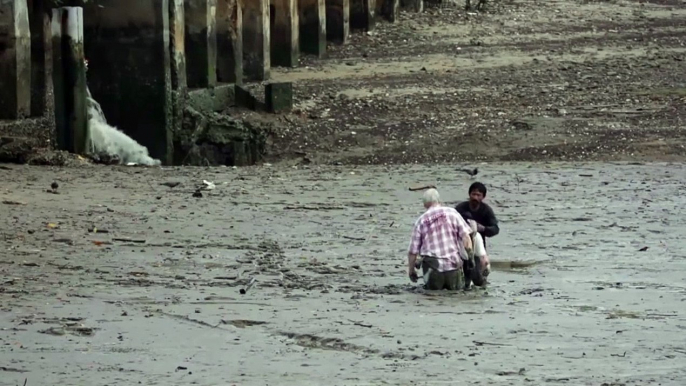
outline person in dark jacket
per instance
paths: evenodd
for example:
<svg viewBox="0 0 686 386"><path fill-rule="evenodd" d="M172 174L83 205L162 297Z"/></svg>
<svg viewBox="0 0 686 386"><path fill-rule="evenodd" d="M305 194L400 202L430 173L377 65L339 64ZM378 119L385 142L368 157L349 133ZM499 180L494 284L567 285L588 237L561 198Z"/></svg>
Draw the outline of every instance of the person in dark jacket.
<svg viewBox="0 0 686 386"><path fill-rule="evenodd" d="M475 182L469 188L469 200L458 204L455 208L465 220L474 220L477 224L477 230L484 239L484 244L486 244L486 239L498 235L500 230L497 219L492 208L487 204L483 202L487 193L487 188L483 183Z"/></svg>
<svg viewBox="0 0 686 386"><path fill-rule="evenodd" d="M484 252L487 252L486 243L486 238L495 236L500 232L498 222L493 210L489 205L483 202L487 192L487 188L483 183L475 182L469 188L469 200L459 204L454 208L463 218L466 222L474 221L476 224L476 231L482 236ZM465 267L465 290L469 289L473 281L475 285L482 286L490 272L490 261L486 255L483 262L487 265L481 267L481 272L474 271L475 267L471 266Z"/></svg>

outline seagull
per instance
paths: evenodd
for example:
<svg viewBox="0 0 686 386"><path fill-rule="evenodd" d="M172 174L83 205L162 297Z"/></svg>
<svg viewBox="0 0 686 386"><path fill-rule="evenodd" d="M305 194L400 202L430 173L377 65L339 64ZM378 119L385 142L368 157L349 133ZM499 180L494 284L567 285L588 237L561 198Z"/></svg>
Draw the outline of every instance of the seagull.
<svg viewBox="0 0 686 386"><path fill-rule="evenodd" d="M180 182L176 181L172 181L168 182L163 182L159 184L162 185L166 186L170 188L173 188L181 184Z"/></svg>
<svg viewBox="0 0 686 386"><path fill-rule="evenodd" d="M478 173L478 168L474 168L473 170L471 169L458 169L458 171L461 171L467 174L471 177L475 177Z"/></svg>

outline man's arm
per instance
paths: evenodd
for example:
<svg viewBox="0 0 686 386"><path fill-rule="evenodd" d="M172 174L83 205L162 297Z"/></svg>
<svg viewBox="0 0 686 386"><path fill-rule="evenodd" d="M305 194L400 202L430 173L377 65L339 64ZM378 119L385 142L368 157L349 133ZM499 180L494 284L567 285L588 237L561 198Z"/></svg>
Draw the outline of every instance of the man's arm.
<svg viewBox="0 0 686 386"><path fill-rule="evenodd" d="M464 218L469 211L469 203L466 201L460 203L455 206L455 210Z"/></svg>
<svg viewBox="0 0 686 386"><path fill-rule="evenodd" d="M480 231L484 237L493 237L499 234L499 227L497 219L492 209L489 205L484 212L484 224L480 224L483 226L483 230Z"/></svg>
<svg viewBox="0 0 686 386"><path fill-rule="evenodd" d="M408 274L413 281L415 281L416 275L416 271L415 264L418 256L421 250L422 242L420 224L421 223L417 222L414 227L412 233L408 253Z"/></svg>

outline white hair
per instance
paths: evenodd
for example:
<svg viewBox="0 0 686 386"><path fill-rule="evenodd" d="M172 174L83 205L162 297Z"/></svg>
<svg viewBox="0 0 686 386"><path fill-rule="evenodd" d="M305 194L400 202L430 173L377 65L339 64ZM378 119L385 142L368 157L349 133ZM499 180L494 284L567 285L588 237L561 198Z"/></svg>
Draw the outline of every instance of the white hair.
<svg viewBox="0 0 686 386"><path fill-rule="evenodd" d="M423 202L425 205L430 204L435 204L440 202L440 197L439 193L436 189L432 188L424 192L423 197Z"/></svg>

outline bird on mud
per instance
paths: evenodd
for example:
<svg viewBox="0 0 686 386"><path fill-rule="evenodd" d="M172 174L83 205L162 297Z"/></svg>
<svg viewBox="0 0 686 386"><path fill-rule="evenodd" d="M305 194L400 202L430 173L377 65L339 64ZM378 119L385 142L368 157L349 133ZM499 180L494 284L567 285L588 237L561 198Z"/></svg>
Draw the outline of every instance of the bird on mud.
<svg viewBox="0 0 686 386"><path fill-rule="evenodd" d="M53 190L57 190L59 186L57 182L52 182L51 185L51 189Z"/></svg>
<svg viewBox="0 0 686 386"><path fill-rule="evenodd" d="M456 169L459 171L463 172L467 174L471 177L473 178L474 177L478 174L478 168L470 169L462 168L464 169Z"/></svg>

